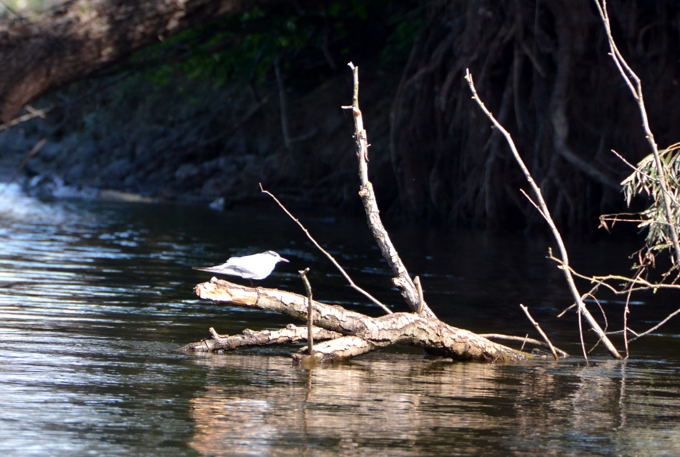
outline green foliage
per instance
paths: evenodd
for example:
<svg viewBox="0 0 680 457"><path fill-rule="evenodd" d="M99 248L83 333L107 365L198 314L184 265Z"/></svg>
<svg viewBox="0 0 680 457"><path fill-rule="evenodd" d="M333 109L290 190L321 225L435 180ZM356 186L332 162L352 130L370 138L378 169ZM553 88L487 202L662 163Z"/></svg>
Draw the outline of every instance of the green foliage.
<svg viewBox="0 0 680 457"><path fill-rule="evenodd" d="M223 118L229 113L243 117L254 99L271 91L274 83L273 66L277 61L284 73L286 88L304 92L341 72L346 62L351 60L361 65L363 59L382 65L398 65L406 59L412 42L421 24L419 4L414 1L390 2L386 0L352 1L333 0L302 9L293 5L284 5L272 10L254 9L239 15L218 19L167 38L134 54L128 61L110 70L112 77L80 82L70 87L74 97L90 92L85 102L64 112L69 128L88 138L98 140L120 136L120 143L131 143L136 137L150 139L167 128L181 130L182 126L205 123L206 127L205 137L212 137L216 132L225 131L239 120Z"/></svg>
<svg viewBox="0 0 680 457"><path fill-rule="evenodd" d="M639 228L647 230L646 243L648 248L652 251L662 251L670 248L672 244L663 196L663 190L660 184L660 179L665 179L672 202L671 209L671 222L680 230L680 153L680 143L677 143L659 152L662 163L662 177L657 167L654 156L650 154L641 160L638 164L637 169L622 182L622 186L626 202L629 206L637 195L645 195L649 197L650 202L648 207L640 213Z"/></svg>
<svg viewBox="0 0 680 457"><path fill-rule="evenodd" d="M326 1L308 9L286 8L270 11L257 8L236 16L225 18L197 28L185 31L137 54L130 64L137 69L142 69L148 79L161 86L175 84L178 79L207 82L221 88L237 79L259 83L267 80L276 61L280 62L285 70L291 71L309 84L312 73L320 80L328 76L333 63L337 66L369 54L380 56L380 61L387 66L403 62L416 35L423 25L420 8L416 2L390 2L386 0L357 1Z"/></svg>

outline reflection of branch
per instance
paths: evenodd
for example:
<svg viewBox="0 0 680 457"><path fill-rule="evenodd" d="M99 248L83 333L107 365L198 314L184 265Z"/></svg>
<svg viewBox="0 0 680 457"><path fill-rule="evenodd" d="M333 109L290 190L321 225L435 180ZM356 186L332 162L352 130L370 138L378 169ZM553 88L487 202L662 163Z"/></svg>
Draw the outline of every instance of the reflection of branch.
<svg viewBox="0 0 680 457"><path fill-rule="evenodd" d="M546 222L550 229L560 252L560 257L564 266L569 267L569 259L566 247L559 231L551 216L550 211L544 199L540 188L536 183L519 153L511 135L490 112L478 95L470 71L466 70L466 79L475 101L493 124L504 137L512 153L515 160L520 167L533 192L535 201L532 202L538 207L539 212ZM581 315L585 317L589 324L604 344L612 356L616 358L621 358L620 354L587 308L575 283L570 268L561 268L572 296L577 304L579 319ZM587 358L584 346L582 354Z"/></svg>
<svg viewBox="0 0 680 457"><path fill-rule="evenodd" d="M270 192L264 189L260 183L260 191L271 197L284 212L300 227L307 237L333 264L348 282L351 287L366 297L374 303L382 308L388 314L393 312L369 293L355 284L354 282L348 274L329 252L322 248L300 221L290 213L286 207Z"/></svg>
<svg viewBox="0 0 680 457"><path fill-rule="evenodd" d="M369 228L384 258L394 273L393 283L397 286L410 309L415 312L433 318L437 318L424 301L415 284L408 272L382 223L372 184L368 177L368 163L369 159L367 134L363 122L362 113L359 106L359 69L351 61L348 65L353 73L353 96L352 105L341 107L352 111L355 127L356 154L358 162L360 185L359 195L362 201L366 215Z"/></svg>

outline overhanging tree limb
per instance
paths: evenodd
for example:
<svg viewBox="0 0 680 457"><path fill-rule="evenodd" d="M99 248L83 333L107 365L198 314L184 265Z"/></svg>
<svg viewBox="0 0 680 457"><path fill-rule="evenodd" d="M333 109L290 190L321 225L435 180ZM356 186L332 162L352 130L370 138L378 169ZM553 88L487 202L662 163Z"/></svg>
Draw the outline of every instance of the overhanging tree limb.
<svg viewBox="0 0 680 457"><path fill-rule="evenodd" d="M597 9L604 26L610 50L610 55L622 78L626 84L638 107L646 140L650 148L651 152L658 175L658 185L660 185L666 226L670 235L673 253L672 258L676 266L680 267L680 240L676 226L677 222L673 209L674 205L671 194L668 188L668 170L661 157L654 135L651 130L644 99L641 80L629 65L619 50L613 37L606 0L594 0Z"/></svg>
<svg viewBox="0 0 680 457"><path fill-rule="evenodd" d="M81 79L129 55L136 50L185 29L221 16L239 13L260 5L279 3L279 0L184 0L162 1L106 1L73 0L63 4L38 19L29 22L19 21L0 24L0 66L2 73L0 80L0 122L8 124L27 103L49 90L75 80Z"/></svg>

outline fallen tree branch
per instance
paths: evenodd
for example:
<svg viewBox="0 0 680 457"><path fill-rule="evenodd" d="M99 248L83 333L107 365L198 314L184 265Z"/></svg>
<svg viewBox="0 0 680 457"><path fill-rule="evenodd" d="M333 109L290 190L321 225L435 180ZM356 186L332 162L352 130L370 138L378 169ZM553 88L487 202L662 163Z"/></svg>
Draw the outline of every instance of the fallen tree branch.
<svg viewBox="0 0 680 457"><path fill-rule="evenodd" d="M394 344L405 344L426 349L429 353L450 357L458 361L503 362L526 360L531 355L491 341L469 331L451 326L441 321L412 313L394 313L377 317L372 317L341 307L313 301L313 325L344 336L316 344L314 357L320 361L326 361L353 357L378 348ZM209 282L199 283L194 290L200 298L251 309L266 310L288 315L300 321L307 321L307 297L290 292L274 289L248 287L212 277ZM206 342L196 342L185 347L198 348L206 346ZM295 335L304 339L304 329Z"/></svg>
<svg viewBox="0 0 680 457"><path fill-rule="evenodd" d="M372 317L337 306L312 300L311 287L306 281L305 270L300 272L307 285L307 296L274 289L248 287L215 278L195 286L195 293L201 298L243 307L278 312L308 323L309 332L307 336L309 354L298 354L294 356L296 362L310 367L319 362L349 358L383 347L395 344L403 344L424 348L429 354L445 356L459 361L502 362L525 360L533 355L493 342L469 331L451 326L439 320L425 302L419 278L411 279L382 223L372 185L368 178L368 144L358 103L358 68L349 63L354 75L354 93L352 106L342 108L352 109L355 125L356 150L361 186L359 192L365 210L369 227L382 254L395 275L393 282L400 290L412 312L393 313L369 294L355 286L351 279L330 254L323 250L306 229L283 205L274 195L260 187L263 192L269 195L304 232L314 245L326 255L355 288L381 306L388 314L378 317ZM218 344L223 348L252 344L268 344L280 337L289 341L300 341L304 336L297 331L286 329L274 334L245 332L237 337L230 337L226 340L213 332L213 340L197 342L187 346L191 350L208 350ZM311 352L316 327L340 335L315 345Z"/></svg>
<svg viewBox="0 0 680 457"><path fill-rule="evenodd" d="M306 341L308 337L307 328L299 327L289 323L285 328L277 330L267 330L255 331L248 329L243 330L240 334L234 335L220 335L212 328L210 328L212 339L191 343L186 345L179 350L190 353L213 352L228 351L244 347L300 343ZM320 341L338 338L343 335L316 327L313 330L314 338Z"/></svg>

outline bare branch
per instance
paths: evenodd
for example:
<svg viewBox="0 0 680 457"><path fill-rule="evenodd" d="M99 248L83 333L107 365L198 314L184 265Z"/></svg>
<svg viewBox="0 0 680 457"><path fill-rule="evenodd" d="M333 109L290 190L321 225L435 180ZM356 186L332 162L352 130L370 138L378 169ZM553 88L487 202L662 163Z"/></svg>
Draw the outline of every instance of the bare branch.
<svg viewBox="0 0 680 457"><path fill-rule="evenodd" d="M305 268L304 270L300 270L299 273L303 281L307 295L308 314L307 319L308 330L307 347L307 353L311 356L314 352L313 346L314 342L313 335L313 297L311 285L307 277L307 273L309 272L309 268Z"/></svg>
<svg viewBox="0 0 680 457"><path fill-rule="evenodd" d="M260 190L272 198L277 204L302 230L315 247L326 256L348 282L351 287L380 307L388 314L392 313L391 310L368 292L356 285L349 275L339 263L335 259L335 258L318 243L304 226L272 193L264 189L260 182Z"/></svg>
<svg viewBox="0 0 680 457"><path fill-rule="evenodd" d="M419 295L416 287L391 240L387 231L382 223L372 184L368 178L368 163L369 159L367 134L364 125L361 111L359 105L359 69L351 61L348 65L352 71L354 84L352 105L341 107L352 111L355 127L356 156L358 161L360 184L359 195L362 201L370 230L384 258L392 270L394 275L393 282L399 289L403 297L412 311L435 318L435 315Z"/></svg>
<svg viewBox="0 0 680 457"><path fill-rule="evenodd" d="M238 348L269 345L294 344L307 340L307 329L290 324L284 328L276 330L265 330L255 331L248 329L243 330L240 334L230 335L224 335L220 334L212 327L208 330L212 338L185 345L185 346L179 349L184 352L198 353L222 351L230 351ZM314 326L314 337L318 340L326 340L340 338L342 334Z"/></svg>
<svg viewBox="0 0 680 457"><path fill-rule="evenodd" d="M551 216L549 209L544 199L540 188L533 178L517 149L511 134L507 131L493 115L479 97L470 72L466 69L466 78L474 100L498 130L504 136L516 162L521 169L533 192L535 202L539 206L541 214L548 225L559 250L563 265L569 267L569 259L567 250L561 235ZM577 305L579 312L579 324L581 314L585 317L590 326L602 341L612 356L618 359L622 357L587 308L582 299L569 268L562 268L563 272L570 291Z"/></svg>
<svg viewBox="0 0 680 457"><path fill-rule="evenodd" d="M524 337L518 336L501 334L493 333L488 333L478 335L488 339L495 340L502 340L522 342L524 347L526 343L532 344L536 346L543 347L549 347L544 341L537 340L524 335ZM568 353L559 348L554 347L555 351L559 354L560 357L564 358L568 356Z"/></svg>
<svg viewBox="0 0 680 457"><path fill-rule="evenodd" d="M545 342L548 346L553 356L556 360L560 358L558 355L555 348L545 332L543 330L540 325L531 315L528 310L528 307L520 303L520 307L523 311L529 320L535 328L539 333Z"/></svg>
<svg viewBox="0 0 680 457"><path fill-rule="evenodd" d="M655 138L651 130L644 100L641 80L628 64L618 48L613 37L606 0L594 0L596 7L603 22L609 45L612 59L637 104L641 117L644 134L650 148L658 173L658 183L661 188L665 213L665 221L671 236L673 247L675 264L680 266L680 243L674 215L672 208L672 200L668 187L668 171L661 158Z"/></svg>
<svg viewBox="0 0 680 457"><path fill-rule="evenodd" d="M656 330L662 326L666 323L671 319L680 313L680 307L673 312L667 316L661 321L652 327L645 331L640 333L635 333L635 337L628 340L631 342Z"/></svg>
<svg viewBox="0 0 680 457"><path fill-rule="evenodd" d="M432 353L461 360L487 362L527 360L532 355L492 342L469 331L451 326L439 320L409 312L403 312L374 317L321 302L313 301L315 326L343 334L343 338L336 338L334 343L327 343L334 347L326 352L327 344L315 344L315 358L318 354L318 361L356 356L370 350L395 344L404 344L424 348ZM308 312L307 297L286 291L261 287L249 287L214 278L207 282L196 284L194 291L201 298L249 309L260 309L284 314L300 320L306 320ZM200 348L205 345L200 341L191 346ZM304 337L302 332L297 335Z"/></svg>

